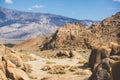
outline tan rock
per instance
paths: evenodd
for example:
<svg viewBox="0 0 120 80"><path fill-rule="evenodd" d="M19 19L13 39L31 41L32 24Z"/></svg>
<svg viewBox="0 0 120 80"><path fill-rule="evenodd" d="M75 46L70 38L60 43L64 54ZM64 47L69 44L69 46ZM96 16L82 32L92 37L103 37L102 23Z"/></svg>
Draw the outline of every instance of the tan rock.
<svg viewBox="0 0 120 80"><path fill-rule="evenodd" d="M7 54L3 56L3 60L7 62L7 60L11 61L12 63L16 65L16 67L18 67L23 68L24 66L23 67L23 62L21 58L17 55L13 53L9 53L11 54Z"/></svg>
<svg viewBox="0 0 120 80"><path fill-rule="evenodd" d="M8 67L7 70L8 73L7 73L12 80L29 80L29 78L27 74L22 70L17 68L12 68Z"/></svg>
<svg viewBox="0 0 120 80"><path fill-rule="evenodd" d="M5 74L1 69L0 71L0 80L7 80L7 78Z"/></svg>
<svg viewBox="0 0 120 80"><path fill-rule="evenodd" d="M91 67L92 71L96 68L101 61L101 60L105 58L109 58L110 57L111 49L105 46L100 46L102 47L99 47L95 49L94 48L91 52L91 54L89 58L89 66Z"/></svg>

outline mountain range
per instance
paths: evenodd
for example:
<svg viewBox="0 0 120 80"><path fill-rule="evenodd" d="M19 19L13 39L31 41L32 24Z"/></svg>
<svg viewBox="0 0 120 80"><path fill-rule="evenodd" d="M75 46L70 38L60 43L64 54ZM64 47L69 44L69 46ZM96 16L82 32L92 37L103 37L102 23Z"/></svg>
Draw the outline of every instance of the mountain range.
<svg viewBox="0 0 120 80"><path fill-rule="evenodd" d="M26 39L38 37L43 36L49 35L55 32L57 29L58 28L66 24L71 23L79 22L83 24L84 26L88 27L92 24L95 23L99 23L100 21L84 20L79 20L58 15L45 13L38 13L28 12L24 12L16 10L8 9L1 7L0 8L0 38L3 39Z"/></svg>

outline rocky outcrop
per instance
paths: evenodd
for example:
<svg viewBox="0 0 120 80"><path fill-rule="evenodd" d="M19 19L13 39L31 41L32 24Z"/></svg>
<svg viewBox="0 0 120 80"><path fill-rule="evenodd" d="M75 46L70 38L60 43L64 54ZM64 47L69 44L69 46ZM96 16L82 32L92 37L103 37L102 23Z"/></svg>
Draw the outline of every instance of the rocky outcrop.
<svg viewBox="0 0 120 80"><path fill-rule="evenodd" d="M119 70L120 66L120 61L116 61L109 58L106 58L102 60L100 64L96 67L95 71L94 71L89 79L90 80L120 80L120 76L119 78L120 72L120 68Z"/></svg>
<svg viewBox="0 0 120 80"><path fill-rule="evenodd" d="M107 46L102 49L101 45L98 46L101 46L93 49L92 50L89 60L89 65L91 68L93 73L92 74L90 78L88 79L91 80L120 80L120 76L119 78L120 72L120 68L119 70L120 64L120 35L119 37L120 31L120 12L118 12L118 13L102 21L100 24L96 25L92 25L91 28L90 27L92 33L97 34L97 35L100 39L100 43L104 43L105 44L101 44Z"/></svg>
<svg viewBox="0 0 120 80"><path fill-rule="evenodd" d="M94 70L98 65L101 61L102 59L110 57L110 55L111 49L105 46L101 46L103 47L99 47L92 50L89 58L89 68L90 66L93 72Z"/></svg>
<svg viewBox="0 0 120 80"><path fill-rule="evenodd" d="M0 55L0 80L10 80L8 79L13 80L29 80L29 78L25 71L26 69L27 68L23 65L25 65L22 60L20 56L16 53L5 53L7 54Z"/></svg>
<svg viewBox="0 0 120 80"><path fill-rule="evenodd" d="M66 49L64 48L71 49L75 49L77 47L81 47L86 48L86 46L85 41L87 37L87 39L90 38L92 36L94 36L90 31L85 28L82 24L78 23L73 23L75 24L68 24L63 27L59 28L56 32L57 33L53 34L52 38L49 40L44 44L43 45L42 50L51 49Z"/></svg>
<svg viewBox="0 0 120 80"><path fill-rule="evenodd" d="M17 55L13 53L9 53L11 54L7 54L3 56L3 60L6 61L8 60L15 64L17 68L18 67L23 68L24 66L22 59Z"/></svg>
<svg viewBox="0 0 120 80"><path fill-rule="evenodd" d="M86 28L81 24L80 23L68 24L58 29L55 33L55 34L52 35L52 38L47 41L43 44L41 48L42 50L51 49L61 49L65 48L70 49L74 49L79 47L80 48L84 48L82 49L86 48L90 49L94 48L99 45L109 45L110 42L118 43L119 45L120 39L120 12L108 18L103 20L100 24L93 24L90 28Z"/></svg>
<svg viewBox="0 0 120 80"><path fill-rule="evenodd" d="M119 12L114 15L110 17L105 19L99 24L93 25L89 28L94 35L95 33L97 37L99 37L101 43L107 44L111 42L119 43L120 41L120 35L119 37L120 31L120 12Z"/></svg>
<svg viewBox="0 0 120 80"><path fill-rule="evenodd" d="M120 52L120 47L119 45L115 43L111 43L111 47L110 45L108 49L107 46L105 49L105 47L94 49L92 50L91 55L89 59L89 65L91 68L93 73L92 74L90 78L88 79L91 80L120 80L120 76L119 78L120 72L120 68L119 70L120 64L120 54L119 56Z"/></svg>

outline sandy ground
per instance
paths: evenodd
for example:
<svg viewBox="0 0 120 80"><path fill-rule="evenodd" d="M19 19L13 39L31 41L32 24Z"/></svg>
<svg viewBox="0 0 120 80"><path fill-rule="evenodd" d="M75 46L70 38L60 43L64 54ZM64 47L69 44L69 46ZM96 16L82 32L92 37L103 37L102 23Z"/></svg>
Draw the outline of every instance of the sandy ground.
<svg viewBox="0 0 120 80"><path fill-rule="evenodd" d="M83 73L83 72L86 74L81 74L77 75L79 74L75 74L72 72L68 72L65 74L52 74L48 73L45 71L41 70L41 68L42 68L46 65L51 65L49 66L54 65L62 65L77 66L81 66L84 64L78 64L79 59L71 59L67 58L61 59L52 59L42 58L34 54L30 54L30 56L31 56L37 59L38 60L33 61L29 61L25 63L33 65L32 66L32 71L30 75L35 76L33 77L37 77L37 79L31 79L34 80L87 80L88 78L91 74L92 73L88 70L80 68L79 71L79 72ZM45 62L54 62L54 64L48 64ZM45 78L47 79L42 79Z"/></svg>

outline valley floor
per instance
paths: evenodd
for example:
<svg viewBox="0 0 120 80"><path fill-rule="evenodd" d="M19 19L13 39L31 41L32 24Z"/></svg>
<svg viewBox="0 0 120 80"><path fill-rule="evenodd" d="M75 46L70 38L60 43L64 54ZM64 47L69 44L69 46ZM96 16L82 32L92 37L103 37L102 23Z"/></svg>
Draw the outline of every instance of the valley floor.
<svg viewBox="0 0 120 80"><path fill-rule="evenodd" d="M78 64L79 60L80 59L72 59L68 58L58 59L49 58L51 59L47 58L43 58L34 54L30 54L31 57L32 55L32 57L37 59L34 61L27 61L26 64L30 64L32 67L32 71L29 75L31 76L32 80L87 80L91 74L90 70L87 68L83 67L83 66L82 62L81 64ZM65 65L69 66L69 68L74 66L74 67L78 67L78 69L76 68L75 69L73 68L74 71L70 71L67 67L66 70L65 74L53 74L49 73L46 71L42 70L42 68L46 67L44 66L49 66L51 67L56 65L57 66L65 66Z"/></svg>

